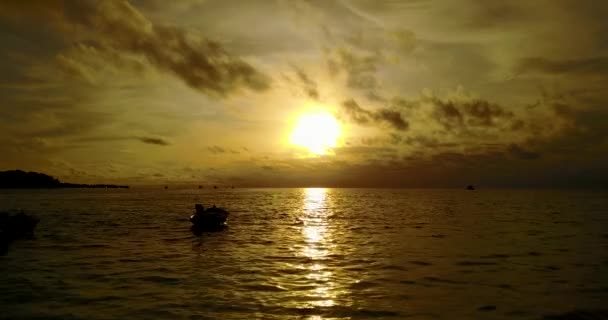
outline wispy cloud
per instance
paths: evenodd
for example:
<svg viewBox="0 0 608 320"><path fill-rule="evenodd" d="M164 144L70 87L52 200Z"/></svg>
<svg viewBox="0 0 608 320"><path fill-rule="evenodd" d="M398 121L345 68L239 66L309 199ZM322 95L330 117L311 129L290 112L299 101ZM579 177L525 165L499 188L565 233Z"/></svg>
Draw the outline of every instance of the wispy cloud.
<svg viewBox="0 0 608 320"><path fill-rule="evenodd" d="M142 137L138 137L139 141L144 142L142 143L157 145L165 146L170 145L168 144L170 143L165 140L160 138Z"/></svg>
<svg viewBox="0 0 608 320"><path fill-rule="evenodd" d="M377 125L388 124L391 128L402 131L408 129L409 125L399 112L395 110L385 109L385 108L373 111L362 108L353 98L342 102L342 108L350 120L361 125Z"/></svg>
<svg viewBox="0 0 608 320"><path fill-rule="evenodd" d="M148 19L127 1L110 0L99 2L80 1L72 2L51 0L47 1L30 1L26 4L20 5L9 3L2 6L19 16L41 15L56 26L68 38L80 38L84 41L98 44L100 48L109 47L127 54L136 54L144 56L149 62L160 70L171 72L192 88L212 95L225 96L241 88L247 88L259 91L269 89L271 79L245 61L230 54L219 42L207 39L196 33L177 27L173 27L157 24ZM80 29L87 31L79 33Z"/></svg>

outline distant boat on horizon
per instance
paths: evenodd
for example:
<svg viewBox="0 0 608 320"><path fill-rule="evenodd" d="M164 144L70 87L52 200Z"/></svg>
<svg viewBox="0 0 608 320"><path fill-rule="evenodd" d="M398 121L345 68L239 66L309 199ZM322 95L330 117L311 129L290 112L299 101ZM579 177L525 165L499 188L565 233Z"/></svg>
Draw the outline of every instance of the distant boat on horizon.
<svg viewBox="0 0 608 320"><path fill-rule="evenodd" d="M469 185L465 188L468 190L475 190L475 187L473 185Z"/></svg>

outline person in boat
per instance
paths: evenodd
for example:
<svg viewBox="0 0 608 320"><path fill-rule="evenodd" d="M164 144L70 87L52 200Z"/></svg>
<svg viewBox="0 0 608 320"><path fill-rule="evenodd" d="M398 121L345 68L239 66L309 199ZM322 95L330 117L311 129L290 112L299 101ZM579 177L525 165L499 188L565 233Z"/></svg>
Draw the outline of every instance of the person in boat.
<svg viewBox="0 0 608 320"><path fill-rule="evenodd" d="M190 221L193 223L197 223L196 222L201 220L203 217L205 213L205 209L202 204L197 204L199 203L195 204L195 213L190 217Z"/></svg>
<svg viewBox="0 0 608 320"><path fill-rule="evenodd" d="M199 203L195 204L195 208L196 212L197 215L202 214L206 211L205 210L202 204L197 204Z"/></svg>
<svg viewBox="0 0 608 320"><path fill-rule="evenodd" d="M213 207L209 207L203 210L201 205L201 208L200 206L201 213L209 214L215 211L216 210L216 206L214 205L211 206Z"/></svg>
<svg viewBox="0 0 608 320"><path fill-rule="evenodd" d="M224 224L228 215L228 212L214 205L210 208L205 209L201 204L195 204L196 212L190 217L190 221L195 225L199 225L215 226Z"/></svg>
<svg viewBox="0 0 608 320"><path fill-rule="evenodd" d="M202 204L195 204L196 215L210 214L216 212L220 209L215 206L215 204L210 208L205 209Z"/></svg>
<svg viewBox="0 0 608 320"><path fill-rule="evenodd" d="M202 204L195 204L196 215L198 216L207 215L207 216L212 215L223 212L225 211L221 209L215 206L217 205L213 204L212 207L205 209Z"/></svg>

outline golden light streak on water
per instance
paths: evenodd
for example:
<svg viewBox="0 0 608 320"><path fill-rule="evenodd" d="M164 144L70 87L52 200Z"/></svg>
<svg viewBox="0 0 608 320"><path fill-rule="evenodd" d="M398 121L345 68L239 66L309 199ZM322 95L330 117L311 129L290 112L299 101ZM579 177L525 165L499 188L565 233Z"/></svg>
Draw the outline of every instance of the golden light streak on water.
<svg viewBox="0 0 608 320"><path fill-rule="evenodd" d="M336 292L336 285L332 272L328 271L324 259L331 254L332 244L332 235L330 231L328 219L327 195L328 191L324 188L309 188L304 190L305 193L303 207L303 215L301 219L303 223L302 233L305 244L301 254L313 260L312 264L304 266L310 273L305 277L318 286L309 294L313 299L312 306L325 307L330 307L335 304Z"/></svg>

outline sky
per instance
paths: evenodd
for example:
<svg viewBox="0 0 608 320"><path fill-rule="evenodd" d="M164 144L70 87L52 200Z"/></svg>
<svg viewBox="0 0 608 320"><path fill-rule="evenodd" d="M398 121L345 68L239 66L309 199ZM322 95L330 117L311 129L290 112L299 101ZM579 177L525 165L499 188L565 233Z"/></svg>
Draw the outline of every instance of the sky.
<svg viewBox="0 0 608 320"><path fill-rule="evenodd" d="M257 0L105 1L10 0L0 2L0 170L18 169L48 173L66 181L78 183L123 183L130 184L181 183L230 185L252 187L460 187L470 184L493 187L608 187L608 14L608 2L585 0L492 1L474 0L317 0L299 1ZM340 136L322 155L309 152L289 140L300 118L317 113L329 114L339 123Z"/></svg>

